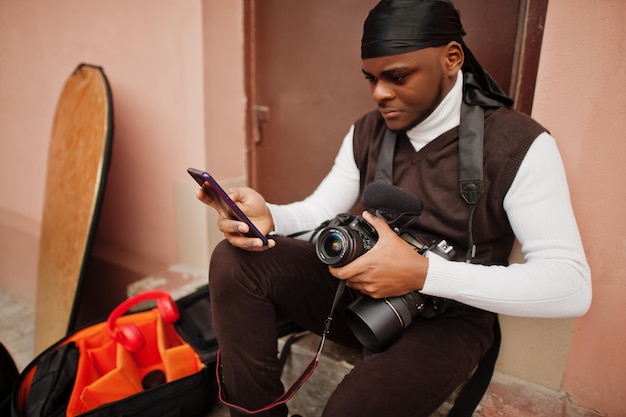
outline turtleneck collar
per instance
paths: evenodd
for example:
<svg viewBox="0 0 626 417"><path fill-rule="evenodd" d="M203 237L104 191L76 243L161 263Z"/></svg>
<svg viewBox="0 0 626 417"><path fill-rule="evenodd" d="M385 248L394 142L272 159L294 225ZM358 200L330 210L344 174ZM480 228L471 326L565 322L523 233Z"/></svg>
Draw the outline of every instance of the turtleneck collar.
<svg viewBox="0 0 626 417"><path fill-rule="evenodd" d="M418 151L431 141L460 124L460 113L463 96L463 76L462 71L459 71L454 86L433 112L421 123L408 131L407 134L413 147Z"/></svg>

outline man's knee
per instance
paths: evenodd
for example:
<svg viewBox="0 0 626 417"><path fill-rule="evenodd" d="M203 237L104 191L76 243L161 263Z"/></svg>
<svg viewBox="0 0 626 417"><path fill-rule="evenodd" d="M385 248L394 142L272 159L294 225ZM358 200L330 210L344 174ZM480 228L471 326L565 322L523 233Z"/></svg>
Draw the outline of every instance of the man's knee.
<svg viewBox="0 0 626 417"><path fill-rule="evenodd" d="M227 262L234 254L232 253L236 250L226 239L220 241L213 250L210 261L210 267L209 271L215 271L219 269L229 262Z"/></svg>
<svg viewBox="0 0 626 417"><path fill-rule="evenodd" d="M245 252L231 245L227 240L222 240L215 248L212 254L209 269L209 287L212 295L225 292L231 292L237 289L240 284L236 284L241 276L242 268L246 262L244 258Z"/></svg>

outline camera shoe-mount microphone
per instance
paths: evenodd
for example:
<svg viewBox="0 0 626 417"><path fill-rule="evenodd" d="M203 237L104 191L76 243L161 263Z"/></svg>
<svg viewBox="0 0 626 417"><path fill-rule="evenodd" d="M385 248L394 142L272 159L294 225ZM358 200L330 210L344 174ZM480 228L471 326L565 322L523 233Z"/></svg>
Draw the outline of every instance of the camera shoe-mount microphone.
<svg viewBox="0 0 626 417"><path fill-rule="evenodd" d="M390 227L398 234L415 223L423 210L423 205L421 201L418 197L411 194L401 188L384 181L376 181L366 186L363 193L363 199L366 206L372 209L375 209L378 216L386 220Z"/></svg>

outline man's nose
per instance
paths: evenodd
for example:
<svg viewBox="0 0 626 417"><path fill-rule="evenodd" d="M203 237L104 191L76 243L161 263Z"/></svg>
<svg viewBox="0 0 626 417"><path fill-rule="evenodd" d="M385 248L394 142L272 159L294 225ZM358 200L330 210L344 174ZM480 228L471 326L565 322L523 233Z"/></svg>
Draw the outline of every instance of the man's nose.
<svg viewBox="0 0 626 417"><path fill-rule="evenodd" d="M372 96L374 100L378 103L391 99L394 95L393 91L388 84L383 81L378 81L372 88Z"/></svg>

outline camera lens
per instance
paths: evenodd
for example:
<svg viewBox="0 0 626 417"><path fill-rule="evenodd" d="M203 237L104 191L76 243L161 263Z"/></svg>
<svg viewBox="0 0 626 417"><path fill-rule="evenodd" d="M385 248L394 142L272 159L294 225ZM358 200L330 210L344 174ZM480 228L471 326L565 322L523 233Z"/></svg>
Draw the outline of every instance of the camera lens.
<svg viewBox="0 0 626 417"><path fill-rule="evenodd" d="M408 327L424 308L424 300L418 292L412 292L403 296L393 297L382 299L373 299L367 296L360 297L344 310L344 315L351 330L364 347L373 352L382 352L398 338L403 330Z"/></svg>
<svg viewBox="0 0 626 417"><path fill-rule="evenodd" d="M347 213L341 213L331 220L326 228L322 229L316 243L316 251L319 259L328 265L339 267L348 264L369 250L376 242L378 237L375 228L360 217Z"/></svg>
<svg viewBox="0 0 626 417"><path fill-rule="evenodd" d="M319 260L329 265L338 267L343 266L349 263L366 252L361 235L357 232L351 229L340 227L325 229L320 235L316 244L316 248Z"/></svg>
<svg viewBox="0 0 626 417"><path fill-rule="evenodd" d="M336 266L341 266L349 263L351 259L348 259L353 247L353 243L349 231L343 228L328 228L321 233L318 239L316 246L317 253L320 260L329 265Z"/></svg>
<svg viewBox="0 0 626 417"><path fill-rule="evenodd" d="M336 230L332 230L328 235L323 244L323 251L327 256L332 258L336 257L341 254L344 249L344 242L341 234L339 234Z"/></svg>

